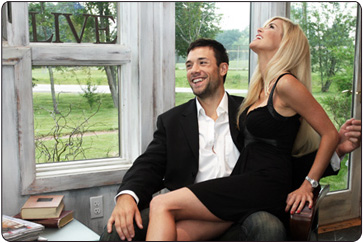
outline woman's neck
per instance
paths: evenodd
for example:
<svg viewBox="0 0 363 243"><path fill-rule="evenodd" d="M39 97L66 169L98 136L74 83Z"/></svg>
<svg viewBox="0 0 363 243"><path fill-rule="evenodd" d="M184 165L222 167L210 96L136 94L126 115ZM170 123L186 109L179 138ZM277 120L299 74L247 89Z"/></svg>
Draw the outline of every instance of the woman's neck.
<svg viewBox="0 0 363 243"><path fill-rule="evenodd" d="M270 60L269 58L265 57L259 57L259 65L260 71L262 78L264 78L266 73L266 68L267 64Z"/></svg>
<svg viewBox="0 0 363 243"><path fill-rule="evenodd" d="M267 54L259 54L259 66L260 72L263 78L264 78L267 70L266 69L267 65L270 61L272 59L273 55L271 54L265 53Z"/></svg>

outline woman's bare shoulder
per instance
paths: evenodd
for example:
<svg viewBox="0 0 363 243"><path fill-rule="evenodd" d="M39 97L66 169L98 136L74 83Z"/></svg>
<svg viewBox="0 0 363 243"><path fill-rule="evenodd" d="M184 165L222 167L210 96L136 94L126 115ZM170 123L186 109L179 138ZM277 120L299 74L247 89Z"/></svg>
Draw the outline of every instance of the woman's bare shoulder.
<svg viewBox="0 0 363 243"><path fill-rule="evenodd" d="M280 78L280 79L276 86L277 92L279 92L281 94L292 94L296 92L299 92L300 89L306 89L304 85L294 76L290 74L287 74Z"/></svg>

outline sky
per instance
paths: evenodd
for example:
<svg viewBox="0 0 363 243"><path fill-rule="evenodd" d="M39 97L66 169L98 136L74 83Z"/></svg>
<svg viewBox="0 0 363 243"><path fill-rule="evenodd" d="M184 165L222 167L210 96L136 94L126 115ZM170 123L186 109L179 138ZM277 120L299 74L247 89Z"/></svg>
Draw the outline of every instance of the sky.
<svg viewBox="0 0 363 243"><path fill-rule="evenodd" d="M237 29L242 30L249 26L250 7L250 3L248 2L216 2L217 11L217 13L223 13L223 18L222 18L220 26L221 26L222 30Z"/></svg>

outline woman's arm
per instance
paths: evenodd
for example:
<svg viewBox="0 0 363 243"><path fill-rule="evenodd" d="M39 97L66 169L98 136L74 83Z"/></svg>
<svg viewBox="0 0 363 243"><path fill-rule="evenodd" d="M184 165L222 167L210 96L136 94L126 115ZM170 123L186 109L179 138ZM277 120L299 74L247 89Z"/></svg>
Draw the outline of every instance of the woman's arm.
<svg viewBox="0 0 363 243"><path fill-rule="evenodd" d="M286 112L290 111L294 111L302 116L322 138L313 164L307 176L317 181L320 179L328 165L331 157L339 141L339 136L336 129L323 109L304 85L291 75L286 75L281 79L277 85L276 93L277 95L277 107L279 107ZM312 205L313 194L312 193L313 189L310 183L305 179L300 188L289 194L287 201L286 211L290 210L291 213L300 212L305 204L308 200L310 208Z"/></svg>

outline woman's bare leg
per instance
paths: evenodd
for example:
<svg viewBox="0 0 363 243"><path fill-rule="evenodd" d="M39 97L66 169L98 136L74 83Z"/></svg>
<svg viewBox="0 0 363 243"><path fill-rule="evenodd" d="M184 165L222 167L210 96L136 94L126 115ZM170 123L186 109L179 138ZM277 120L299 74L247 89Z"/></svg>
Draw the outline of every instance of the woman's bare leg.
<svg viewBox="0 0 363 243"><path fill-rule="evenodd" d="M173 241L177 240L177 236L184 238L184 237L188 237L192 240L196 240L210 236L209 238L217 237L211 234L220 232L222 233L233 223L223 221L211 213L188 188L183 188L181 189L157 196L151 201L150 208L150 219L146 239L152 241ZM201 230L196 227L197 224L204 229ZM176 222L178 222L180 221L177 233L177 226Z"/></svg>
<svg viewBox="0 0 363 243"><path fill-rule="evenodd" d="M227 229L231 227L232 222L223 221L217 222L198 220L184 220L176 222L177 236L177 241L207 241L215 238L223 234Z"/></svg>

